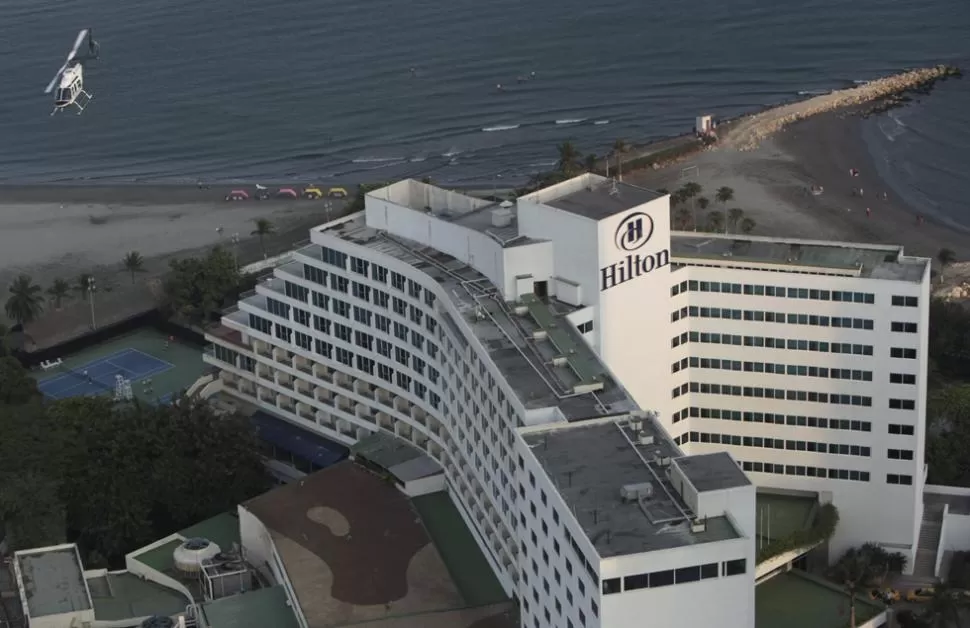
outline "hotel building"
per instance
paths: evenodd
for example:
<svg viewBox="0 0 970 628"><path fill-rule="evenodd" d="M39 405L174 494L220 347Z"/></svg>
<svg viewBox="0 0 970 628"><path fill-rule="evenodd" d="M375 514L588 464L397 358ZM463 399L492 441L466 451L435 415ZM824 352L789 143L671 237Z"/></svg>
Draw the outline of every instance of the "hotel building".
<svg viewBox="0 0 970 628"><path fill-rule="evenodd" d="M810 491L837 505L843 518L830 549L835 553L866 540L913 552L921 514L929 262L904 256L900 248L669 232L669 197L588 174L500 205L408 180L369 193L365 211L311 230L311 244L297 251L207 335L215 347L205 360L218 367L225 391L304 428L348 444L380 430L417 445L442 467L450 493L506 590L520 601L525 626L639 626L643 603L683 625L754 626L754 485ZM690 604L700 594L712 604Z"/></svg>

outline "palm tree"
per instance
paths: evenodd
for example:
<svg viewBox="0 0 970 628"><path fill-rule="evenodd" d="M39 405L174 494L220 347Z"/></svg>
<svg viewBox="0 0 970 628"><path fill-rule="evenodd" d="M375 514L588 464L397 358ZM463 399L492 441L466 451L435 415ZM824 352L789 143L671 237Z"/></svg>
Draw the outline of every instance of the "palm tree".
<svg viewBox="0 0 970 628"><path fill-rule="evenodd" d="M558 146L559 157L556 167L558 172L567 177L575 173L577 169L580 156L579 152L571 141L566 141Z"/></svg>
<svg viewBox="0 0 970 628"><path fill-rule="evenodd" d="M952 626L959 628L961 624L960 615L960 607L966 605L962 603L962 592L954 590L947 583L939 583L934 588L923 617L929 620L929 625L935 628L945 628Z"/></svg>
<svg viewBox="0 0 970 628"><path fill-rule="evenodd" d="M744 217L740 222L740 227L741 231L745 234L749 234L753 231L756 226L756 222L752 218L748 217Z"/></svg>
<svg viewBox="0 0 970 628"><path fill-rule="evenodd" d="M701 196L696 199L696 203L698 208L703 212L708 208L710 204L710 200L708 198Z"/></svg>
<svg viewBox="0 0 970 628"><path fill-rule="evenodd" d="M33 282L29 275L21 274L14 281L9 288L10 295L5 304L5 311L8 317L21 325L34 321L43 309L42 288Z"/></svg>
<svg viewBox="0 0 970 628"><path fill-rule="evenodd" d="M842 582L850 597L850 628L856 628L856 594L882 573L882 566L879 561L879 556L869 550L870 543L858 548L849 548L833 567L833 575L838 581Z"/></svg>
<svg viewBox="0 0 970 628"><path fill-rule="evenodd" d="M81 295L82 300L87 300L89 287L91 281L94 277L89 273L82 273L76 278L72 289Z"/></svg>
<svg viewBox="0 0 970 628"><path fill-rule="evenodd" d="M674 213L674 224L676 229L683 231L690 229L692 226L693 220L693 216L690 210L685 207L679 207Z"/></svg>
<svg viewBox="0 0 970 628"><path fill-rule="evenodd" d="M707 215L706 226L706 231L716 233L723 229L723 214L719 212L713 211Z"/></svg>
<svg viewBox="0 0 970 628"><path fill-rule="evenodd" d="M136 251L131 251L124 256L122 261L124 269L128 271L131 275L132 283L135 283L135 273L141 272L145 272L143 256Z"/></svg>
<svg viewBox="0 0 970 628"><path fill-rule="evenodd" d="M594 172L596 168L597 158L595 154L590 153L585 156L585 168L587 172Z"/></svg>
<svg viewBox="0 0 970 628"><path fill-rule="evenodd" d="M937 255L937 259L940 264L940 282L943 283L944 279L944 273L946 268L956 260L956 254L950 248L941 248Z"/></svg>
<svg viewBox="0 0 970 628"><path fill-rule="evenodd" d="M730 222L727 212L727 208L726 206L729 201L733 200L734 196L734 191L731 187L723 186L716 190L715 195L716 201L721 204L725 213L724 217L725 233L727 232L727 227Z"/></svg>
<svg viewBox="0 0 970 628"><path fill-rule="evenodd" d="M269 235L275 233L275 227L272 222L264 218L258 218L253 220L257 228L252 231L252 235L258 236L260 245L265 260L267 257L264 242L264 238Z"/></svg>
<svg viewBox="0 0 970 628"><path fill-rule="evenodd" d="M622 155L628 151L629 145L622 139L617 139L614 143L612 149L613 152L616 157L617 169L617 179L622 181Z"/></svg>
<svg viewBox="0 0 970 628"><path fill-rule="evenodd" d="M744 217L744 211L739 208L733 208L728 211L727 216L727 223L732 231L737 230L739 224Z"/></svg>
<svg viewBox="0 0 970 628"><path fill-rule="evenodd" d="M69 295L71 290L71 285L63 279L57 278L47 290L47 293L53 302L56 310L61 310L62 300Z"/></svg>
<svg viewBox="0 0 970 628"><path fill-rule="evenodd" d="M698 224L696 213L696 206L693 202L695 197L699 196L702 190L702 186L695 182L688 182L681 187L679 191L681 196L685 201L690 200L692 203L692 207L695 211L694 220L694 230L696 231Z"/></svg>

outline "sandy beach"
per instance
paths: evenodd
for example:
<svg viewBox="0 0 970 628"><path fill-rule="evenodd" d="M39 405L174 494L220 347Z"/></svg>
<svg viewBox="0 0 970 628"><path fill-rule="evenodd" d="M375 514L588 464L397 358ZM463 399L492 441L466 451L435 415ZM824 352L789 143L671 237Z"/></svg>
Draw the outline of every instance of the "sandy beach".
<svg viewBox="0 0 970 628"><path fill-rule="evenodd" d="M717 147L661 169L638 171L625 175L623 180L646 187L674 190L690 180L701 184L705 196L713 201L717 188L724 186L733 188L735 198L727 206L740 208L757 223L753 234L844 241L902 244L909 254L933 257L944 247L954 250L959 259L970 259L970 233L937 223L927 218L919 225L916 213L903 202L879 176L861 135L860 118L851 108L823 113L793 122L781 131L761 139L758 146L740 150L731 145ZM823 194L813 195L811 191L813 185L822 186ZM708 211L721 210L720 206L713 202ZM864 191L861 197L852 192L860 188ZM858 176L851 176L850 169L858 169Z"/></svg>

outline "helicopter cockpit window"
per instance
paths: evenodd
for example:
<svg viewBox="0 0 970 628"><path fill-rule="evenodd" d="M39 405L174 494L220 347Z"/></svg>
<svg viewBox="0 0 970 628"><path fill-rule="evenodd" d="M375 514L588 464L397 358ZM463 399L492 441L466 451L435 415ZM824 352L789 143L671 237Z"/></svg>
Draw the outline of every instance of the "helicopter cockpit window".
<svg viewBox="0 0 970 628"><path fill-rule="evenodd" d="M69 98L68 89L58 89L56 93L56 100L61 101L68 100Z"/></svg>

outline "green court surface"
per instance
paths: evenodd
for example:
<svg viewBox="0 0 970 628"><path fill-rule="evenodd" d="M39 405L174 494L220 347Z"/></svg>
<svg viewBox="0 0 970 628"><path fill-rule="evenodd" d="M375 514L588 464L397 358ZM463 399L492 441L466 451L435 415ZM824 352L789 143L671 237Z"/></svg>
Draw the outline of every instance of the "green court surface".
<svg viewBox="0 0 970 628"><path fill-rule="evenodd" d="M46 371L36 368L32 374L37 378L40 390L49 398L57 399L89 395L114 395L114 376L120 373L130 378L133 396L149 403L168 402L193 384L204 372L205 366L202 360L202 348L172 339L154 328L143 328L68 356L59 356L63 361L62 365Z"/></svg>
<svg viewBox="0 0 970 628"><path fill-rule="evenodd" d="M756 527L758 536L772 540L786 537L796 531L807 529L811 526L811 518L817 501L814 497L787 495L758 492L756 496Z"/></svg>
<svg viewBox="0 0 970 628"><path fill-rule="evenodd" d="M474 607L500 602L508 599L476 542L467 528L464 521L446 492L438 492L414 498L412 502L417 510L432 541L438 550L454 582L469 606Z"/></svg>
<svg viewBox="0 0 970 628"><path fill-rule="evenodd" d="M756 586L756 628L849 628L850 618L850 599L848 595L832 584L799 571L794 570L774 577ZM861 625L881 612L883 608L869 600L857 596L855 601L857 625Z"/></svg>

